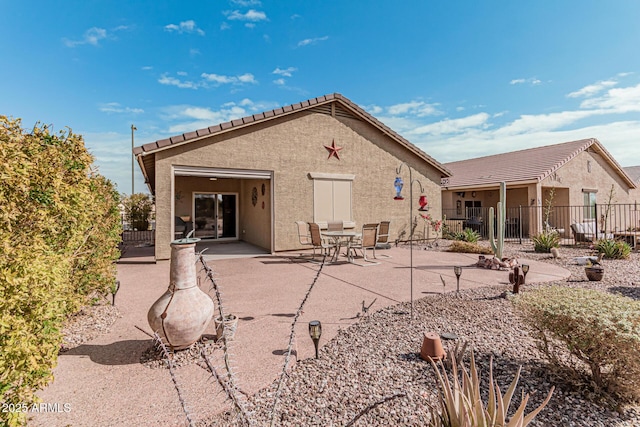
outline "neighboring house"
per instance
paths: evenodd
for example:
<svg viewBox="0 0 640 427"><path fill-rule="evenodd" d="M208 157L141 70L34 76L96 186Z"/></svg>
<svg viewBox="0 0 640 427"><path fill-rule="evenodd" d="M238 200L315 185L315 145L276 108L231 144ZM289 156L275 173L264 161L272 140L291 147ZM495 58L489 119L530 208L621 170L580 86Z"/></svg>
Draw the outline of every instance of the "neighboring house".
<svg viewBox="0 0 640 427"><path fill-rule="evenodd" d="M631 203L637 183L625 171L597 139L585 139L444 164L454 175L443 182L442 201L443 212L450 218L459 220L465 224L474 224L470 219L477 212L487 213L483 208L496 207L499 197L499 184L506 181L507 221L524 230L525 236L537 233L545 227L552 227L562 231L563 237L571 237L570 227L573 222L593 221L596 216L592 209L582 207L608 203L612 187L615 195L613 203ZM553 193L552 206L568 208L552 210L548 223L544 225L544 210L538 207L548 205L552 189ZM488 218L477 218L486 224ZM524 208L526 215L519 214Z"/></svg>
<svg viewBox="0 0 640 427"><path fill-rule="evenodd" d="M185 219L195 230L195 236L221 240L242 240L274 252L301 248L295 221L326 223L332 220L340 220L357 228L368 222L391 221L391 240L408 231L409 201L394 201L394 183L397 168L404 162L412 167L414 180L419 179L429 200L432 217L439 218L441 214L441 179L451 175L442 165L342 95L331 94L295 104L150 143L133 149L156 204L156 260L168 259L170 255L169 243L176 237L176 224ZM409 176L406 164L400 172L405 182L404 196L408 196Z"/></svg>
<svg viewBox="0 0 640 427"><path fill-rule="evenodd" d="M624 170L631 178L635 183L637 188L633 189L630 193L629 203L636 203L640 204L640 166L633 166L629 167L625 167Z"/></svg>

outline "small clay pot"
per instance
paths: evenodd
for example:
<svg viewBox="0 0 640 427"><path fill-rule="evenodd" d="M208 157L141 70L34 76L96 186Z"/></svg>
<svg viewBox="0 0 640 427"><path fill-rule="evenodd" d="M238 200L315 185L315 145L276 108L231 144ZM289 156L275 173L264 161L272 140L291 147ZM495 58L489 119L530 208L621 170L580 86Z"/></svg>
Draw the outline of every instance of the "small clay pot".
<svg viewBox="0 0 640 427"><path fill-rule="evenodd" d="M434 360L440 360L446 358L446 352L444 351L440 337L437 333L433 332L425 332L421 349L420 356L422 359L427 360L430 358Z"/></svg>
<svg viewBox="0 0 640 427"><path fill-rule="evenodd" d="M601 281L603 278L604 272L604 268L601 266L598 265L590 267L585 267L585 273L589 281Z"/></svg>

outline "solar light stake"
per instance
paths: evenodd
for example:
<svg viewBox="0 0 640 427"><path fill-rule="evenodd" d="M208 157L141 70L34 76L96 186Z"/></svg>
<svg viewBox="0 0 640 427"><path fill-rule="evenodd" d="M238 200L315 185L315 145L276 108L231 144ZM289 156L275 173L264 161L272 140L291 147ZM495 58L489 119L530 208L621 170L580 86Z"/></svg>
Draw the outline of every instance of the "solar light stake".
<svg viewBox="0 0 640 427"><path fill-rule="evenodd" d="M309 321L309 334L314 343L315 349L315 358L318 359L318 346L319 340L321 336L322 331L321 322L317 320Z"/></svg>
<svg viewBox="0 0 640 427"><path fill-rule="evenodd" d="M521 269L523 273L525 281L526 283L526 276L529 270L529 265L525 264L524 263L521 267Z"/></svg>
<svg viewBox="0 0 640 427"><path fill-rule="evenodd" d="M462 267L460 266L454 266L454 272L456 276L457 280L457 292L458 294L460 289L459 286L460 282L460 278L462 271Z"/></svg>

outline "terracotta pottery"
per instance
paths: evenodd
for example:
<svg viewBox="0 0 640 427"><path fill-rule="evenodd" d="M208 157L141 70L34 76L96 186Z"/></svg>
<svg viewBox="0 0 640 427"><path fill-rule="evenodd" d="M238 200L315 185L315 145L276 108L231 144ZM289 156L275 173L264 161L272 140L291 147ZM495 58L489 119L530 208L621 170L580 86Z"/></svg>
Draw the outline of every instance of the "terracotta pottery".
<svg viewBox="0 0 640 427"><path fill-rule="evenodd" d="M237 326L238 320L237 316L230 314L225 316L224 323L219 315L214 320L214 324L216 329L216 333L217 339L221 339L224 335L227 340L233 339Z"/></svg>
<svg viewBox="0 0 640 427"><path fill-rule="evenodd" d="M195 243L200 239L187 238L177 240L171 243L170 283L167 290L151 307L148 313L148 322L152 329L174 350L184 349L196 342L201 337L212 317L214 310L214 304L210 297L198 287L196 275Z"/></svg>
<svg viewBox="0 0 640 427"><path fill-rule="evenodd" d="M433 332L425 332L421 349L420 356L422 359L427 360L430 358L434 360L438 360L446 358L446 352L444 351L440 337L437 333Z"/></svg>
<svg viewBox="0 0 640 427"><path fill-rule="evenodd" d="M603 267L599 265L594 265L596 266L589 267L585 267L585 271L586 275L590 282L591 281L601 281L603 278L604 273L604 269Z"/></svg>

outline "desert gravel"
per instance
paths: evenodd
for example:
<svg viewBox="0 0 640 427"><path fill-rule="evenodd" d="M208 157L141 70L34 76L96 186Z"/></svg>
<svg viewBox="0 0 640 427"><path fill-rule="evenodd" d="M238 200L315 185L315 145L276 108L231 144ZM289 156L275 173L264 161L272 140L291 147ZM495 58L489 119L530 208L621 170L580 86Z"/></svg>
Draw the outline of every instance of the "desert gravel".
<svg viewBox="0 0 640 427"><path fill-rule="evenodd" d="M623 427L640 426L640 412L637 406L613 407L603 402L600 394L595 393L588 382L568 382L551 369L536 348L527 330L514 312L511 302L502 297L508 286L483 288L461 292L429 296L414 302L415 318L410 320L408 303L388 307L373 313L340 333L321 349L319 359L299 360L286 378L276 410L275 426L391 426L425 426L430 418L430 405L436 404L437 388L432 366L418 357L424 331L453 333L471 344L483 379L487 377L490 359L493 358L494 377L504 392L521 364L522 372L512 405L519 405L521 393L532 393L527 409L535 408L546 396L551 387L556 386L550 402L531 425L536 426L616 426ZM640 254L634 252L628 260L604 260L605 276L602 282L587 282L583 266L576 265L574 257L592 254L587 248L561 248L561 258L555 260L548 254L536 254L526 245L509 245L505 252L507 256L535 259L564 266L572 273L570 279L556 284L593 288L608 292L616 292L636 299L640 297ZM277 382L249 398L247 402L252 425L269 426ZM213 426L242 425L236 412L228 411L202 424ZM442 241L437 248L423 248L427 250L442 250L446 243ZM454 344L450 341L443 341L446 348Z"/></svg>

